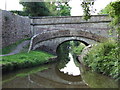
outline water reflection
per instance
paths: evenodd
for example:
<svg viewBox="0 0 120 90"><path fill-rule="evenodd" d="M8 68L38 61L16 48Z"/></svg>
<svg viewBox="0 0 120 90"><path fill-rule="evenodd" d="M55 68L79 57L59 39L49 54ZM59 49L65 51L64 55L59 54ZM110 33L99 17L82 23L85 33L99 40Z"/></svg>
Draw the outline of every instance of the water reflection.
<svg viewBox="0 0 120 90"><path fill-rule="evenodd" d="M85 71L85 70L82 66L81 68L83 72L81 72L81 75L75 76L70 75L66 74L65 75L62 71L61 73L60 71L57 67L57 63L54 63L49 65L49 68L45 69L42 69L40 68L44 68L40 66L32 69L33 68L26 70L21 70L21 71L9 74L3 75L3 82L4 82L2 86L4 88L90 88L88 87L95 88L116 88L119 86L117 86L118 84L112 79L108 77L104 76L100 74L94 73L89 71ZM33 71L36 73L31 73L31 71ZM14 78L13 78L14 76L18 76ZM20 75L22 74L24 73L24 75Z"/></svg>
<svg viewBox="0 0 120 90"><path fill-rule="evenodd" d="M70 47L70 43L66 42L68 43L64 45L63 43L59 49L60 51L58 52L59 58L58 62L53 63L37 67L33 68L25 69L15 72L10 73L5 75L3 75L2 80L3 84L2 85L3 88L118 88L118 84L112 79L106 76L100 74L94 73L90 71L86 70L86 68L78 63L77 61L76 63L76 59L68 49L67 47L65 51L65 46L66 48L68 44ZM77 44L78 46L78 43Z"/></svg>
<svg viewBox="0 0 120 90"><path fill-rule="evenodd" d="M68 75L71 75L76 76L80 75L80 72L79 67L78 67L75 65L73 57L71 53L69 53L69 55L70 61L66 64L64 68L60 69L60 71L66 73L64 74L68 73Z"/></svg>

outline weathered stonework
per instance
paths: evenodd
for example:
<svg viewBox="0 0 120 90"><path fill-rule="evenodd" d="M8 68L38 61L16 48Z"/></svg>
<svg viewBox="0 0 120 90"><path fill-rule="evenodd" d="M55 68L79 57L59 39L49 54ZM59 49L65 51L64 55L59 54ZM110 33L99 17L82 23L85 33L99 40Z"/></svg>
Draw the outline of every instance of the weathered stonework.
<svg viewBox="0 0 120 90"><path fill-rule="evenodd" d="M32 36L31 33L30 28L31 30L30 25L30 19L27 17L25 17L19 16L7 11L2 11L1 9L0 14L1 12L0 17L2 16L2 18L0 18L0 24L2 21L2 25L0 25L0 27L2 31L2 47L5 47L13 43L14 43L19 40L31 37Z"/></svg>
<svg viewBox="0 0 120 90"><path fill-rule="evenodd" d="M0 9L0 50L2 47L2 11ZM2 53L1 50L0 53Z"/></svg>
<svg viewBox="0 0 120 90"><path fill-rule="evenodd" d="M109 33L108 33L111 28L109 25L109 24L111 20L107 15L95 15L91 17L92 18L87 21L83 20L81 16L68 16L54 17L56 16L52 17L53 16L49 17L35 17L31 18L32 22L31 21L31 25L33 25L33 33L34 35L40 33L49 31L58 30L83 30L89 32L96 33L94 34L100 35L106 37L111 37L115 36L115 32L113 32L113 35L109 35Z"/></svg>
<svg viewBox="0 0 120 90"><path fill-rule="evenodd" d="M106 15L98 15L92 16L90 20L87 21L83 20L81 16L64 16L58 17L54 16L44 17L33 17L31 18L19 16L14 14L7 11L2 11L1 9L0 14L0 29L2 33L0 34L2 38L2 43L3 47L4 47L16 42L16 41L27 38L33 36L32 40L31 41L31 45L30 49L34 49L39 47L41 45L45 46L44 45L48 46L53 44L54 47L56 42L56 46L57 48L58 44L56 40L58 38L62 41L68 40L69 37L69 41L72 37L75 39L81 40L81 38L84 38L83 42L84 40L87 44L87 39L97 42L101 42L105 40L107 40L108 37L116 37L115 32L112 36L108 34L109 29L110 31L109 22L112 20ZM52 44L51 42L50 40L52 40ZM47 43L42 43L45 42ZM60 41L59 44L61 43ZM63 39L60 39L61 38Z"/></svg>
<svg viewBox="0 0 120 90"><path fill-rule="evenodd" d="M31 41L31 47L28 49L35 50L36 48L40 48L42 49L44 48L49 51L55 52L58 45L63 41L70 40L70 38L80 38L77 40L81 40L81 38L85 38L82 40L87 43L89 43L86 39L90 39L88 40L91 42L90 40L95 41L89 44L92 44L96 42L102 42L106 40L110 37L116 37L115 31L114 33L113 31L113 35L109 35L109 33L108 33L111 28L109 25L109 24L111 20L107 15L94 15L87 21L83 20L81 16L64 16L58 17L54 16L44 17L32 17L31 20L32 21L31 23L34 36ZM60 42L56 41L59 40L60 40Z"/></svg>
<svg viewBox="0 0 120 90"><path fill-rule="evenodd" d="M33 21L33 24L37 25L42 24L40 25L44 25L59 24L64 24L62 23L67 24L73 24L86 23L86 22L89 23L93 23L91 22L95 23L98 22L96 23L101 22L109 22L112 20L106 15L95 15L91 17L92 18L87 21L83 19L82 20L82 16L64 16L54 17L56 16L48 17L35 17L31 18L35 21Z"/></svg>
<svg viewBox="0 0 120 90"><path fill-rule="evenodd" d="M79 37L78 41L79 40L82 40L80 38L87 38L85 39L83 40L83 41L87 43L87 41L86 39L88 39L93 40L97 42L102 42L106 40L107 40L107 38L99 35L96 35L96 34L84 31L80 30L82 31L79 31L75 30L77 31L71 30L53 30L55 31L51 31L42 33L36 35L32 38L31 43L29 50L34 50L40 46L39 44L43 42L44 41L51 40L52 39L59 38L63 37L65 42L67 36L68 37L75 37L73 38ZM54 40L52 44L53 44L53 47L55 42L56 44L56 40ZM46 45L45 42L43 46L49 46L49 42L48 44L47 42L48 45ZM55 50L57 49L53 49L53 53ZM88 44L90 43L89 41ZM61 43L57 44L58 45Z"/></svg>
<svg viewBox="0 0 120 90"><path fill-rule="evenodd" d="M59 37L61 38L56 38L45 41L39 43L34 46L33 49L34 50L38 49L43 50L50 53L55 54L56 54L56 51L60 44L61 44L66 41L75 40L79 41L85 44L85 45L89 45L90 43L90 45L98 42L96 42L96 41L82 37Z"/></svg>

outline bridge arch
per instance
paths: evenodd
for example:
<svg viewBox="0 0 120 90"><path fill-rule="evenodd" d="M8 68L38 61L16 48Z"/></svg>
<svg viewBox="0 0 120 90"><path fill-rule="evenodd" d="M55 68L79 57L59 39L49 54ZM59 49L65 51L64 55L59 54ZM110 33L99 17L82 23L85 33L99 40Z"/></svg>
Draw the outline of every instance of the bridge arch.
<svg viewBox="0 0 120 90"><path fill-rule="evenodd" d="M85 44L86 45L92 44L97 42L94 41L89 39L88 39L80 37L59 37L61 38L56 38L45 41L39 43L34 46L33 50L39 49L42 50L55 54L58 46L63 43L67 41L72 41L70 40L79 41Z"/></svg>
<svg viewBox="0 0 120 90"><path fill-rule="evenodd" d="M56 49L59 44L66 41L71 40L78 40L87 44L92 44L96 42L102 42L106 40L108 38L102 37L104 36L97 35L93 33L81 30L76 31L78 30L56 30L54 31L49 31L38 34L36 34L36 35L32 37L30 46L29 50L35 50L35 49L40 47L41 46L45 46L45 45L49 47L50 45L54 48L53 51L54 52L56 52ZM58 42L59 41L61 42Z"/></svg>
<svg viewBox="0 0 120 90"><path fill-rule="evenodd" d="M63 44L66 42L73 41L78 41L82 43L86 46L90 45L91 44L84 41L76 39L70 39L65 41L64 41L60 43L57 45L55 51L56 49L56 54L58 49L58 48Z"/></svg>
<svg viewBox="0 0 120 90"><path fill-rule="evenodd" d="M74 39L71 39L60 42L58 46L59 46L64 43L70 41L78 41L86 45L87 46L91 44L80 39L77 39L77 37L74 37Z"/></svg>

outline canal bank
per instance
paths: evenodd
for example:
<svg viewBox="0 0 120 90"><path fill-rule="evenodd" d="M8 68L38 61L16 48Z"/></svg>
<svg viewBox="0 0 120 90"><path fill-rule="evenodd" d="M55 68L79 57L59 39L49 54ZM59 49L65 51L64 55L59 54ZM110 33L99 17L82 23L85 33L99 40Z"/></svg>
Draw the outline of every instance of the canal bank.
<svg viewBox="0 0 120 90"><path fill-rule="evenodd" d="M107 76L111 77L117 81L119 81L120 79L120 75L119 71L120 71L119 65L120 67L119 62L119 47L116 41L112 39L103 43L99 43L95 45L89 46L83 49L83 50L80 56L78 56L79 61L84 65L88 67L94 72L100 73Z"/></svg>
<svg viewBox="0 0 120 90"><path fill-rule="evenodd" d="M56 56L53 55L49 53L42 51L38 50L40 51L34 50L36 51L30 51L28 54L28 50L30 41L29 39L31 38L26 38L28 39L24 39L17 41L17 42L10 45L6 47L2 48L2 51L0 48L1 53L0 54L3 54L1 55L0 56L0 67L2 71L2 73L5 73L21 69L28 68L36 66L43 64L45 64L53 62L56 60Z"/></svg>
<svg viewBox="0 0 120 90"><path fill-rule="evenodd" d="M109 77L105 76L104 75L93 72L88 69L87 69L81 64L76 60L76 56L72 51L65 47L68 47L69 43L68 43L60 46L58 50L58 55L57 62L50 63L43 65L37 66L39 67L34 67L26 69L18 70L20 71L13 72L6 74L3 75L3 81L2 79L3 84L3 88L118 88L118 82L117 82L113 79Z"/></svg>
<svg viewBox="0 0 120 90"><path fill-rule="evenodd" d="M57 59L56 58L54 55L41 51L32 51L28 53L27 52L25 53L26 52L17 54L13 55L0 57L3 59L0 61L0 63L2 67L2 72L5 73L21 69L28 68L36 66L43 64L45 64L53 62Z"/></svg>
<svg viewBox="0 0 120 90"><path fill-rule="evenodd" d="M64 70L64 72L58 67L61 61L58 60L58 62L56 62L48 64L43 65L36 67L25 69L20 70L18 71L3 75L3 82L2 87L5 88L118 88L118 84L112 79L106 76L93 72L86 70L85 69L82 65L78 63L80 67L76 66L74 68L79 68L79 74L75 75L73 74L77 72L69 67L68 63L72 62L71 61L70 59L67 64L66 63L62 69L65 69ZM66 70L65 68L67 68L67 72ZM74 63L76 65L74 61L73 63L72 64ZM75 59L73 60L76 61ZM72 73L69 73L70 72Z"/></svg>

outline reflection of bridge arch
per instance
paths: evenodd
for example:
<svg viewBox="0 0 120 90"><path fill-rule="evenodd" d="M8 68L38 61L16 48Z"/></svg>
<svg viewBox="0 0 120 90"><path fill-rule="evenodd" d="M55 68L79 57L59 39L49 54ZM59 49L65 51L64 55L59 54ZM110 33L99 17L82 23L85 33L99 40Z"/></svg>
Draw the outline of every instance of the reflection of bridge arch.
<svg viewBox="0 0 120 90"><path fill-rule="evenodd" d="M41 46L45 46L47 47L48 46L49 48L50 44L53 48L54 46L54 51L52 52L56 51L57 46L61 43L68 40L79 40L85 42L89 44L92 44L96 42L104 42L102 41L106 40L106 38L102 36L88 32L80 30L76 31L78 30L54 30L56 31L51 31L38 34L32 37L31 42L31 44L29 50L35 50L35 49L40 47Z"/></svg>

